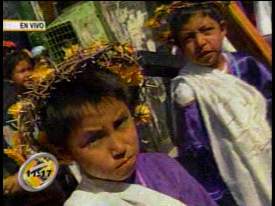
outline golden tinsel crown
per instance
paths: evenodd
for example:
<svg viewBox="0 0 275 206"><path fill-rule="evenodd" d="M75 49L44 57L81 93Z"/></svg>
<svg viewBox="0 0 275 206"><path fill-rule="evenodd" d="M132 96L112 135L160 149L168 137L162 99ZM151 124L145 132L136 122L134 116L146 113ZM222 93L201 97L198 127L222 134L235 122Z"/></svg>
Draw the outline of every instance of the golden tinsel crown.
<svg viewBox="0 0 275 206"><path fill-rule="evenodd" d="M158 41L169 43L174 43L174 41L171 30L169 26L169 20L174 13L175 12L182 9L191 8L202 5L213 6L214 6L219 10L220 10L222 14L225 14L226 8L229 2L221 1L199 1L195 2L187 1L175 1L168 5L162 5L156 8L154 12L154 15L145 22L144 26L147 28L151 28L151 29L156 31L155 40Z"/></svg>
<svg viewBox="0 0 275 206"><path fill-rule="evenodd" d="M77 66L80 62L88 60L102 68L106 69L118 75L125 84L129 86L135 86L140 87L144 86L144 80L141 69L138 63L138 58L135 54L134 49L128 44L115 43L111 44L97 42L96 44L86 49L75 50L74 54L67 57L65 61L58 65L45 65L35 68L30 78L31 80L27 87L27 91L20 96L20 100L9 108L8 113L14 118L11 121L23 138L23 145L27 145L28 150L25 151L21 150L22 156L26 157L36 151L39 151L39 139L34 137L34 132L40 119L39 114L40 106L44 104L54 88L55 84L61 81L70 81L79 73L84 72L84 66ZM141 102L141 104L137 105L134 116L139 122L144 123L148 122L150 119L150 111L146 104ZM6 150L7 154L13 154L11 150ZM15 152L20 151L15 148Z"/></svg>

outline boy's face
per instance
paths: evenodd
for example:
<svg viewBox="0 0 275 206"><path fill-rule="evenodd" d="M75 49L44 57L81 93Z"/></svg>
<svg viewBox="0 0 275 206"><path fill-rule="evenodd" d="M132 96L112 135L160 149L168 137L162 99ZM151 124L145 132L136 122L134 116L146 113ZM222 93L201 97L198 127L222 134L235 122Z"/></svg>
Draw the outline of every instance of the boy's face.
<svg viewBox="0 0 275 206"><path fill-rule="evenodd" d="M33 69L32 65L27 61L26 60L22 60L18 62L13 71L12 75L12 79L15 83L17 85L21 87L27 86L26 85L29 80L29 79L31 72Z"/></svg>
<svg viewBox="0 0 275 206"><path fill-rule="evenodd" d="M182 51L185 57L189 60L195 63L206 66L210 66L215 67L220 63L221 59L221 53L222 43L226 33L225 23L221 22L220 24L209 16L205 15L201 12L198 12L191 16L188 22L181 27L181 31L178 33L178 37Z"/></svg>
<svg viewBox="0 0 275 206"><path fill-rule="evenodd" d="M73 159L79 164L81 168L86 174L97 178L116 181L120 181L129 177L135 169L135 164L137 156L139 150L137 133L135 125L127 106L121 101L111 97L104 99L95 106L89 104L82 108L85 114L76 129L74 129L69 138L68 146Z"/></svg>

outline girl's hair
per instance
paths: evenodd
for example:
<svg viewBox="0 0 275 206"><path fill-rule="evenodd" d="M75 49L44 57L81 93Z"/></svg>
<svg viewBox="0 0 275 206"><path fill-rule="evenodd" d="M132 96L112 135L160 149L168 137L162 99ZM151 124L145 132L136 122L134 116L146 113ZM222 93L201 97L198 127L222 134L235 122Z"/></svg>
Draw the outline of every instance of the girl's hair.
<svg viewBox="0 0 275 206"><path fill-rule="evenodd" d="M218 7L216 5L202 4L197 4L199 5L194 5L194 6L181 9L177 9L171 16L168 20L169 24L172 34L172 36L175 41L177 45L179 45L178 34L180 31L183 25L187 23L190 18L198 12L202 12L203 15L208 16L215 20L215 21L219 23L223 20L225 20L225 14L222 14Z"/></svg>
<svg viewBox="0 0 275 206"><path fill-rule="evenodd" d="M34 62L33 60L25 51L21 50L19 51L15 51L15 52L11 54L6 56L4 62L4 78L10 80L12 79L12 75L16 66L19 62L24 60L31 64L33 66L34 66Z"/></svg>
<svg viewBox="0 0 275 206"><path fill-rule="evenodd" d="M84 72L79 74L69 82L65 81L56 84L55 87L41 112L41 118L42 128L46 133L49 143L59 148L66 149L66 140L81 118L84 114L83 107L88 104L95 105L101 101L103 97L113 97L124 102L129 108L131 112L137 98L138 92L137 88L129 88L124 85L118 76L102 68L99 68L91 62L86 62L86 68Z"/></svg>

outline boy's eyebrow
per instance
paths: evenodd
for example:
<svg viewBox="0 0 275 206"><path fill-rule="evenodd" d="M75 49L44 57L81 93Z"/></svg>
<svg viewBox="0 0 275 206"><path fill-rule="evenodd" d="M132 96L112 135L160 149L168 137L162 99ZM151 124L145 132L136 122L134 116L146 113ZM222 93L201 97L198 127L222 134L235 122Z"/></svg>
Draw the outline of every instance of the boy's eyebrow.
<svg viewBox="0 0 275 206"><path fill-rule="evenodd" d="M94 132L96 132L102 130L102 127L92 127L88 126L83 128L83 133Z"/></svg>
<svg viewBox="0 0 275 206"><path fill-rule="evenodd" d="M197 31L198 30L210 27L213 27L212 23L211 25L202 25L195 31L193 30L184 29L180 30L180 33L184 35L185 34L190 34L198 32Z"/></svg>
<svg viewBox="0 0 275 206"><path fill-rule="evenodd" d="M203 27L207 27L214 26L214 23L212 22L202 22L200 26L199 27L199 28ZM184 28L180 29L180 32L186 32L184 31L189 32L193 32L193 30L188 29L190 28L186 28L182 27Z"/></svg>
<svg viewBox="0 0 275 206"><path fill-rule="evenodd" d="M129 114L125 109L122 109L118 110L118 111L115 116L116 118L112 121L114 122L123 118L125 118L125 116L129 116ZM103 128L99 126L87 126L82 128L83 132L96 132L102 130Z"/></svg>
<svg viewBox="0 0 275 206"><path fill-rule="evenodd" d="M100 129L101 130L91 131L86 131L82 134L81 135L80 142L79 140L79 145L81 148L87 145L90 141L92 139L96 137L97 139L100 136L104 135L104 131Z"/></svg>
<svg viewBox="0 0 275 206"><path fill-rule="evenodd" d="M96 125L95 127L91 126L86 126L88 127L83 127L82 130L80 137L81 137L79 141L79 145L80 147L84 147L90 140L92 138L100 136L104 134L104 130L103 127L99 126L97 127ZM112 122L112 124L116 122L129 117L129 112L126 111L128 110L123 109L119 109L121 110L118 110L116 117Z"/></svg>
<svg viewBox="0 0 275 206"><path fill-rule="evenodd" d="M189 30L185 31L187 30L181 30L180 33L184 35L185 34L191 34L197 32L195 31L190 31L192 30L188 31Z"/></svg>
<svg viewBox="0 0 275 206"><path fill-rule="evenodd" d="M125 117L125 116L129 116L129 114L126 110L122 109L119 114L119 115L116 116L118 117L117 120Z"/></svg>

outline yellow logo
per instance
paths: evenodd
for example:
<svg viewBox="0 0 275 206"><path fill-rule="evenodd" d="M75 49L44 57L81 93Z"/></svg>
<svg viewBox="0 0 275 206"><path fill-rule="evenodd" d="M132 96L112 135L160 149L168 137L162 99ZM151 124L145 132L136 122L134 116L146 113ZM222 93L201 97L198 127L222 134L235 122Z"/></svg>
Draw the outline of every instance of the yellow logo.
<svg viewBox="0 0 275 206"><path fill-rule="evenodd" d="M58 168L58 163L55 157L52 155L48 153L37 153L29 158L21 167L19 171L18 180L21 187L26 190L32 192L34 192L42 190L49 186L54 180L57 174Z"/></svg>

